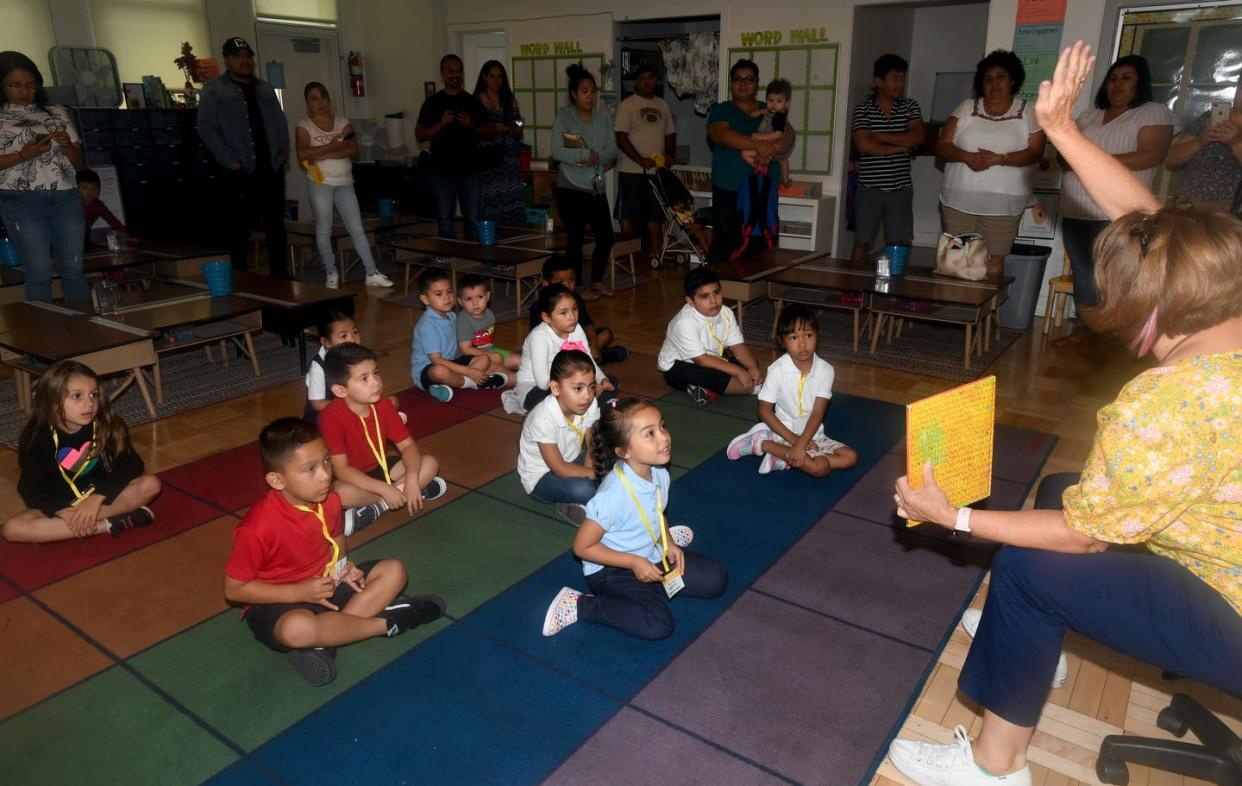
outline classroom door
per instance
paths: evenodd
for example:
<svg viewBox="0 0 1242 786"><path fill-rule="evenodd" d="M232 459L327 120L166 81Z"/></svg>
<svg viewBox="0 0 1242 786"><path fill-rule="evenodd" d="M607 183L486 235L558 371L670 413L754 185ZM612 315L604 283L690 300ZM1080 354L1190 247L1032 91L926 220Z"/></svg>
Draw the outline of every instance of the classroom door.
<svg viewBox="0 0 1242 786"><path fill-rule="evenodd" d="M318 81L326 85L331 95L334 112L346 115L350 105L348 96L342 92L341 68L335 30L300 27L292 27L271 23L260 23L258 27L256 60L260 76L271 81L283 76L283 81L272 82L285 110L289 131L290 158L286 173L286 198L298 200L298 216L300 220L313 220L307 197L306 177L295 158L294 128L307 114L302 92L307 82Z"/></svg>

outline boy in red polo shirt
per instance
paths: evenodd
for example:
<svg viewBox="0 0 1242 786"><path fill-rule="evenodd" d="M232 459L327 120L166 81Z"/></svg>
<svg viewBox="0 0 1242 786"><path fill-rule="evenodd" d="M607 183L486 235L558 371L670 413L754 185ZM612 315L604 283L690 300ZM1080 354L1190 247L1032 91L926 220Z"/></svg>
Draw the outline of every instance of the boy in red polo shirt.
<svg viewBox="0 0 1242 786"><path fill-rule="evenodd" d="M337 345L327 353L323 361L325 381L336 398L319 414L318 427L330 451L336 481L333 486L347 510L345 517L345 535L352 535L374 522L383 512L405 507L411 516L422 509L423 503L443 496L448 488L445 481L437 475L438 463L434 456L421 453L395 408L383 395L383 384L377 368L377 356L373 350L355 343ZM386 451L389 442L400 452L400 459L393 462Z"/></svg>
<svg viewBox="0 0 1242 786"><path fill-rule="evenodd" d="M285 417L271 423L260 433L259 446L270 491L252 507L234 532L232 551L225 568L225 597L229 602L248 605L243 615L256 638L271 649L285 653L302 676L318 687L335 679L335 648L378 636L392 637L443 616L445 601L433 595L398 596L407 583L406 572L400 560L388 559L354 565L349 561L341 525L341 499L331 490L332 473L327 446L314 429L299 418Z"/></svg>

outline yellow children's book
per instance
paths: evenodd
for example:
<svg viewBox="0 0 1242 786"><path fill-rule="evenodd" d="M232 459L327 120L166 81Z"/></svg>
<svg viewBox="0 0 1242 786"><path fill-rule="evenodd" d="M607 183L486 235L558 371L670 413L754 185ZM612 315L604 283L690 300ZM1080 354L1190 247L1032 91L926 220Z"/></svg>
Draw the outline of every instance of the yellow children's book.
<svg viewBox="0 0 1242 786"><path fill-rule="evenodd" d="M996 377L991 375L907 405L907 475L911 488L922 488L925 462L932 462L937 483L954 506L965 506L988 497L991 489L995 411ZM907 526L914 526L920 522L910 521Z"/></svg>

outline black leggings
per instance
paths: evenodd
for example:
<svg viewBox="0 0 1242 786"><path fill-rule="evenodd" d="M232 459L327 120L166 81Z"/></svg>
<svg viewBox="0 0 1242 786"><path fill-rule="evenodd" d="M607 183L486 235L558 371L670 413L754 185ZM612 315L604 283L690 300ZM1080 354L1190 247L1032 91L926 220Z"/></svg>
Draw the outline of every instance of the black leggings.
<svg viewBox="0 0 1242 786"><path fill-rule="evenodd" d="M672 634L674 626L670 602L661 582L640 582L632 570L606 566L585 578L592 594L582 596L578 602L578 614L582 619L611 627L638 638L652 640L665 638ZM686 586L675 597L714 598L722 595L728 584L728 570L724 565L707 556L684 550L686 564L683 578Z"/></svg>
<svg viewBox="0 0 1242 786"><path fill-rule="evenodd" d="M582 275L583 246L586 228L589 224L594 243L591 270L590 283L601 283L607 268L614 239L611 217L606 196L571 189L557 188L556 201L567 238L566 258L574 267L579 282L585 281Z"/></svg>

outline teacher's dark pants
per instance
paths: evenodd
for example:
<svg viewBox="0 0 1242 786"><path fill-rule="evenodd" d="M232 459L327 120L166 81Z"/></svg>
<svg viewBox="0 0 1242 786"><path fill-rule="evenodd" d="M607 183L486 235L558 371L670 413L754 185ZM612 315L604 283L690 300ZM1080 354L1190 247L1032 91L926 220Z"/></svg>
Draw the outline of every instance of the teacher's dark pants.
<svg viewBox="0 0 1242 786"><path fill-rule="evenodd" d="M713 187L712 196L712 210L713 232L711 245L708 251L707 260L709 264L727 261L742 244L742 225L737 209L738 191Z"/></svg>
<svg viewBox="0 0 1242 786"><path fill-rule="evenodd" d="M1036 725L1049 688L1067 628L1129 656L1240 696L1242 689L1242 616L1222 595L1173 559L1148 553L1111 549L1099 554L1075 555L1006 546L994 558L988 596L977 633L958 684L966 695L1009 722L1028 728ZM1047 476L1037 493L1036 507L1061 508L1061 492L1077 481L1075 473Z"/></svg>

